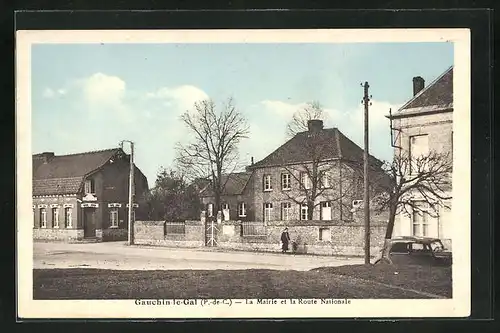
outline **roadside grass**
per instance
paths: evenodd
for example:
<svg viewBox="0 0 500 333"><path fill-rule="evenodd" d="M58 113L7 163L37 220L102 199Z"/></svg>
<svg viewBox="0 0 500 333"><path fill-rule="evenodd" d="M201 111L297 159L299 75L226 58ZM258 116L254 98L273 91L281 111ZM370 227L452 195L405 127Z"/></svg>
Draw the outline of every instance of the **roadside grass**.
<svg viewBox="0 0 500 333"><path fill-rule="evenodd" d="M323 268L310 271L284 271L260 269L238 270L188 270L136 271L89 269L33 269L34 299L141 299L204 298L340 298L360 299L365 298L428 298L414 292L396 289L364 281L349 279L345 275L349 276L347 266L337 272L330 271L331 268ZM414 281L407 281L408 286L415 290ZM388 281L378 281L388 284ZM371 273L375 277L381 276Z"/></svg>
<svg viewBox="0 0 500 333"><path fill-rule="evenodd" d="M418 265L368 265L362 264L360 265L350 265L335 267L324 267L313 269L314 271L339 275L369 280L415 290L434 294L450 298L452 297L452 267L445 267L425 265L420 266Z"/></svg>

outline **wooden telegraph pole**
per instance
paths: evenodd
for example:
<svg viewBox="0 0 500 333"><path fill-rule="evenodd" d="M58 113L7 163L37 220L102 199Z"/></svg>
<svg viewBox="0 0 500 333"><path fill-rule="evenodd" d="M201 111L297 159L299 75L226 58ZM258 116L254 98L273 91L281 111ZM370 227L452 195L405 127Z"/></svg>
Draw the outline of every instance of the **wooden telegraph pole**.
<svg viewBox="0 0 500 333"><path fill-rule="evenodd" d="M364 225L365 231L364 235L365 241L364 256L365 260L365 264L370 264L370 222L369 189L369 123L368 121L369 113L368 113L370 101L371 96L368 95L369 84L366 81L363 86L364 90L363 105L364 103L364 197L363 201L364 213Z"/></svg>
<svg viewBox="0 0 500 333"><path fill-rule="evenodd" d="M128 244L133 246L134 242L134 229L133 212L134 206L133 208L134 202L134 168L134 142L128 140L124 140L120 142L120 148L124 149L123 148L123 143L128 142L131 148L130 159L129 181L128 202Z"/></svg>

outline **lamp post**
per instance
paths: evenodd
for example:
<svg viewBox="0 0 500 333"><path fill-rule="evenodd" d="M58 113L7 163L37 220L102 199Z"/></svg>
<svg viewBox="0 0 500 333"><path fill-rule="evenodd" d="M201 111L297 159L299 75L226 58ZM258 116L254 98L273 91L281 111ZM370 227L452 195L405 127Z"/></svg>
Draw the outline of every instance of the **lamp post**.
<svg viewBox="0 0 500 333"><path fill-rule="evenodd" d="M120 143L120 148L123 149L123 143L128 142L131 148L130 159L129 185L128 211L128 245L134 245L133 221L132 217L133 213L133 208L134 186L134 142L127 140L122 140Z"/></svg>

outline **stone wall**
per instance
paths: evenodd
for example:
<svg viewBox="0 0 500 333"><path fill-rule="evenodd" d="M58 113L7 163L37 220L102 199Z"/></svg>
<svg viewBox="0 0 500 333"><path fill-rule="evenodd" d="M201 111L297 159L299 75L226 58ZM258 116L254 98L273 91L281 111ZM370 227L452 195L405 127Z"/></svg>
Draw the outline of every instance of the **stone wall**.
<svg viewBox="0 0 500 333"><path fill-rule="evenodd" d="M67 242L81 240L83 239L84 233L83 229L61 229L53 228L55 229L38 228L33 228L33 240L54 241L60 241Z"/></svg>
<svg viewBox="0 0 500 333"><path fill-rule="evenodd" d="M167 235L165 232L165 221L136 221L134 224L134 243L138 245L152 245L172 247L201 247L205 245L205 231L204 226L201 221L185 221L185 234L175 234Z"/></svg>
<svg viewBox="0 0 500 333"><path fill-rule="evenodd" d="M106 229L102 229L102 241L124 241L128 239L128 229L118 228L110 228Z"/></svg>
<svg viewBox="0 0 500 333"><path fill-rule="evenodd" d="M280 244L280 239L281 233L285 227L288 227L291 240L298 244L297 252L311 254L362 256L364 253L364 225L358 222L322 221L274 221L268 223L266 227L263 235L255 236L243 236L241 232L241 223L229 223L223 222L219 229L218 246L222 248L242 250L252 250L278 252L281 251ZM371 227L371 252L372 256L377 255L383 245L386 227L386 224L380 221L373 221Z"/></svg>

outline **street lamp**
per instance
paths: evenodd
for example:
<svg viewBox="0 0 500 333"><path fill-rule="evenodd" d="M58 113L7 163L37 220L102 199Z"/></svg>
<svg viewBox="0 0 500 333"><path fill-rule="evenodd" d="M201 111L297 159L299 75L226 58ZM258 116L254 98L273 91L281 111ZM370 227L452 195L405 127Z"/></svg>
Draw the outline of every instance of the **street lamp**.
<svg viewBox="0 0 500 333"><path fill-rule="evenodd" d="M128 216L128 244L133 246L134 242L133 223L132 217L133 207L134 185L134 142L127 140L123 140L118 144L122 150L124 142L129 143L131 148L130 161L129 185Z"/></svg>

